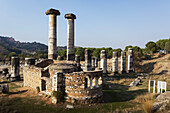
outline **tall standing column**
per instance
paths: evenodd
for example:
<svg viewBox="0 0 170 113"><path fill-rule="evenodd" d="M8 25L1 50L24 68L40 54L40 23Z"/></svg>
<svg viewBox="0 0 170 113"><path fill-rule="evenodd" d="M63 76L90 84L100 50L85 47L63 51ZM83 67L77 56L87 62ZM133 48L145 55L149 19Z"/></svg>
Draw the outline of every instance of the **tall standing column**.
<svg viewBox="0 0 170 113"><path fill-rule="evenodd" d="M57 55L56 51L57 53L57 26L56 28L57 24L57 17L55 16L60 15L60 12L57 10L50 8L52 9L50 9L46 11L46 15L49 15L49 34L48 39L49 37L48 42L48 59L56 59Z"/></svg>
<svg viewBox="0 0 170 113"><path fill-rule="evenodd" d="M133 71L133 48L128 48L128 73L134 72Z"/></svg>
<svg viewBox="0 0 170 113"><path fill-rule="evenodd" d="M11 60L11 76L12 80L19 80L20 78L20 73L19 75L20 71L20 59L17 57L12 57Z"/></svg>
<svg viewBox="0 0 170 113"><path fill-rule="evenodd" d="M91 59L92 54L91 56L91 50L87 49L85 49L85 71L89 71L92 70Z"/></svg>
<svg viewBox="0 0 170 113"><path fill-rule="evenodd" d="M121 52L121 72L122 74L126 73L126 52Z"/></svg>
<svg viewBox="0 0 170 113"><path fill-rule="evenodd" d="M112 71L114 74L118 74L118 52L113 52L112 65Z"/></svg>
<svg viewBox="0 0 170 113"><path fill-rule="evenodd" d="M76 16L74 14L70 13L69 14L65 14L65 18L68 20L67 29L67 60L72 60L72 62L75 58L74 47L74 19L76 19Z"/></svg>
<svg viewBox="0 0 170 113"><path fill-rule="evenodd" d="M103 74L106 74L107 72L107 58L106 51L105 50L101 50L100 59L101 59L100 62L100 68L102 68L103 72Z"/></svg>

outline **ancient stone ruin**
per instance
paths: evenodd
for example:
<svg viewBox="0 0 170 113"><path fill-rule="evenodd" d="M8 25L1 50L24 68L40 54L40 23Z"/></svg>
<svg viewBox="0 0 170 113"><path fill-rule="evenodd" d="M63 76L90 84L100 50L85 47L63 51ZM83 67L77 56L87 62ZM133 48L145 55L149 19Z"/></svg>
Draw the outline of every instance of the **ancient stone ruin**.
<svg viewBox="0 0 170 113"><path fill-rule="evenodd" d="M58 10L52 9L46 10L46 14L49 15L49 36L48 55L48 59L46 59L40 62L36 63L34 62L36 61L31 58L26 58L25 65L23 68L23 70L24 86L28 86L34 88L34 89L39 88L42 93L49 95L51 95L53 91L60 91L65 93L64 97L65 101L73 103L92 103L99 102L101 101L103 96L102 89L102 81L103 71L98 69L97 70L98 64L96 57L93 63L93 70L92 68L92 64L91 62L92 58L91 51L87 49L85 51L85 67L83 70L81 67L80 61L80 57L79 55L75 55L74 50L74 20L77 17L73 14L66 14L65 17L68 21L67 42L67 60L63 60L59 55L56 61L56 52L57 48L56 44L57 40L56 28L57 20L56 16L61 14ZM55 102L55 100L52 101Z"/></svg>
<svg viewBox="0 0 170 113"><path fill-rule="evenodd" d="M40 89L41 93L48 94L46 95L51 95L53 91L58 91L63 92L65 101L72 103L90 103L101 102L103 97L102 88L103 75L107 73L107 55L105 50L101 50L100 58L100 68L98 68L98 58L92 56L91 50L85 48L85 63L84 68L80 63L80 55L75 55L74 48L74 21L76 17L73 13L65 14L65 18L66 18L68 23L67 30L67 58L68 59L64 60L62 55L57 57L56 50L57 52L57 26L56 28L57 22L57 16L61 14L58 10L52 9L46 10L46 15L49 15L49 24L48 47L48 58L36 63L34 58L25 58L25 64L23 68L23 72L24 86L28 86L36 89ZM19 77L19 58L14 57L12 60L12 77ZM112 69L114 74L118 74L118 53L113 51L113 65ZM126 52L121 52L121 73L126 73ZM133 53L132 49L129 49L128 71L132 73L133 67ZM53 103L57 102L56 98L53 98L52 101Z"/></svg>
<svg viewBox="0 0 170 113"><path fill-rule="evenodd" d="M16 80L20 80L20 61L19 57L12 57L11 60L11 77L12 81Z"/></svg>

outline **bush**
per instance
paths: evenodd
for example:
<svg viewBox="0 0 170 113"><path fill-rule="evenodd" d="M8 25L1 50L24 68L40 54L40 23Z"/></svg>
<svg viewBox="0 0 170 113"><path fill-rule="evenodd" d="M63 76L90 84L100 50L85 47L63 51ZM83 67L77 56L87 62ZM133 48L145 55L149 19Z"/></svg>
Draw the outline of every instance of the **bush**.
<svg viewBox="0 0 170 113"><path fill-rule="evenodd" d="M170 57L168 57L168 60L170 60Z"/></svg>
<svg viewBox="0 0 170 113"><path fill-rule="evenodd" d="M144 56L144 60L150 60L151 59L151 55L149 55L145 54Z"/></svg>
<svg viewBox="0 0 170 113"><path fill-rule="evenodd" d="M52 94L52 96L56 98L57 100L57 102L63 102L64 100L64 93L61 91L53 91Z"/></svg>
<svg viewBox="0 0 170 113"><path fill-rule="evenodd" d="M38 86L36 88L38 94L40 91L40 87Z"/></svg>

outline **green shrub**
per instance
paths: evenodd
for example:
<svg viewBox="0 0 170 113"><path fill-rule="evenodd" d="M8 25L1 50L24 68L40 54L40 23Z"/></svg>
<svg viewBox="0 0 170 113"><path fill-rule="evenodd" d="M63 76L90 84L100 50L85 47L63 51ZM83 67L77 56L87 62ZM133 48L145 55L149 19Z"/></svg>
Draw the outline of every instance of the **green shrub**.
<svg viewBox="0 0 170 113"><path fill-rule="evenodd" d="M38 94L40 91L40 87L38 86L36 88Z"/></svg>
<svg viewBox="0 0 170 113"><path fill-rule="evenodd" d="M64 100L64 92L60 91L53 91L52 94L52 96L56 98L57 100L57 102L63 102Z"/></svg>

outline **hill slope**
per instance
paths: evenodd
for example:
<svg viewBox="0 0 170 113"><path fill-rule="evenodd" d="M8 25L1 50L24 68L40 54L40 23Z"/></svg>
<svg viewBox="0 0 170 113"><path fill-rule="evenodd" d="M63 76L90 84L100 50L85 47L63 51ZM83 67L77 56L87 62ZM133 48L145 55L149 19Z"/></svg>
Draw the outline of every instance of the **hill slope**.
<svg viewBox="0 0 170 113"><path fill-rule="evenodd" d="M31 42L25 42L15 41L15 39L11 37L6 37L0 36L0 53L7 54L9 54L11 52L16 52L17 54L24 53L30 53L38 50L43 51L47 51L48 47L47 45L35 42L29 43Z"/></svg>

